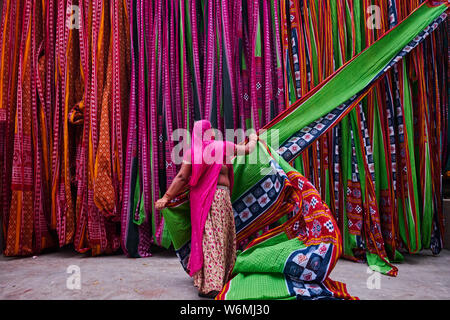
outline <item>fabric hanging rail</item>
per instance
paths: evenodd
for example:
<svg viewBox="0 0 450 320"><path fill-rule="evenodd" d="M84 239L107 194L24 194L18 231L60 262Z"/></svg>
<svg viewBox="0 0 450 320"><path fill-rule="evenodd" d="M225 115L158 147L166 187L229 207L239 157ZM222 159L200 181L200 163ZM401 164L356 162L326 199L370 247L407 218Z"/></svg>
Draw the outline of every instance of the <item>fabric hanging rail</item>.
<svg viewBox="0 0 450 320"><path fill-rule="evenodd" d="M270 182L245 163L235 165L236 186L233 199L240 250L246 248L236 269L239 274L265 272L247 267L253 258L251 247L271 251L267 243L294 248L310 254L327 244L328 271L321 273L320 284L333 296L350 298L343 287L327 278L339 256L356 261L366 261L375 270L394 277L398 273L393 263L402 261L403 255L430 248L435 255L442 249L443 217L441 174L448 161L447 145L448 119L448 3L441 1L372 0L256 1L120 0L17 0L0 2L0 205L4 255L25 257L72 244L77 252L98 255L123 251L128 257L150 257L152 246L174 247L182 260L188 256L189 224L178 235L170 231L177 222L172 213L185 211L186 194L162 214L152 206L169 185L179 168L170 158L177 142L171 139L176 129L191 129L194 121L208 118L217 129L258 129L268 144L258 146L267 161L262 167L275 170ZM313 197L318 201L322 218L309 220L314 210L296 205L310 203ZM280 236L294 220L298 228L286 237ZM221 297L244 297L246 293L233 292L226 289ZM317 243L311 241L305 230L318 231ZM267 195L264 205L247 202ZM292 292L281 292L279 297L293 296ZM272 140L277 131L279 145Z"/></svg>

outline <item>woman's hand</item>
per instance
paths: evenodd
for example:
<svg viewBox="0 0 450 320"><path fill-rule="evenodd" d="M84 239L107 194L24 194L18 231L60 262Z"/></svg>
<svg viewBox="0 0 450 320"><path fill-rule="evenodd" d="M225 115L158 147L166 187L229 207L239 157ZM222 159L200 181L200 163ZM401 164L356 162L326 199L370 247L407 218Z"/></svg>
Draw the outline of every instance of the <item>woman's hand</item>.
<svg viewBox="0 0 450 320"><path fill-rule="evenodd" d="M155 206L156 210L161 210L165 208L166 208L167 205L169 201L170 200L166 197L168 196L162 196L164 197L155 202Z"/></svg>
<svg viewBox="0 0 450 320"><path fill-rule="evenodd" d="M267 129L260 129L258 132L258 139L259 141L263 141L265 142L267 138Z"/></svg>
<svg viewBox="0 0 450 320"><path fill-rule="evenodd" d="M258 141L259 138L257 134L255 133L251 133L249 136L249 142L253 140L256 141ZM244 146L246 144L245 140L237 144L239 146Z"/></svg>

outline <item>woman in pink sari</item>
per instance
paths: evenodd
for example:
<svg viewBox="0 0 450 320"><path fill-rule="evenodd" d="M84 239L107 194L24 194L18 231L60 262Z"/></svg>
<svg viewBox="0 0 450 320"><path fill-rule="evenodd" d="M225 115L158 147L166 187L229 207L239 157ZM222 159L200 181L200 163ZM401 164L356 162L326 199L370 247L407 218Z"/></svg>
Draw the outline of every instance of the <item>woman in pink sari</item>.
<svg viewBox="0 0 450 320"><path fill-rule="evenodd" d="M192 136L191 148L186 152L180 170L170 186L164 196L155 203L156 210L161 210L181 191L186 187L190 188L191 223L192 227L191 242L191 252L188 267L190 276L194 277L194 285L199 289L199 295L203 297L214 298L227 282L234 266L236 255L236 241L234 217L230 196L233 185L233 171L231 160L237 154L242 155L251 153L255 149L258 138L255 134L250 135L248 145L239 145L226 141L214 141L214 134L209 121L202 120L195 123Z"/></svg>

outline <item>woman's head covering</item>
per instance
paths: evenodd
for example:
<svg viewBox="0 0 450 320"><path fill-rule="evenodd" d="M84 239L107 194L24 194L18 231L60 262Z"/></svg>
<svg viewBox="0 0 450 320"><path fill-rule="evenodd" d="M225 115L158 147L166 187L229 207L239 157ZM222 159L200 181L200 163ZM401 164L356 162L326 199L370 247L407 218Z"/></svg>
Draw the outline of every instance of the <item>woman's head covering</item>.
<svg viewBox="0 0 450 320"><path fill-rule="evenodd" d="M194 123L191 141L191 159L192 169L190 183L191 186L195 186L200 178L207 167L204 165L204 161L203 157L205 148L215 140L208 139L208 135L205 135L206 132L212 128L210 122L206 120L201 120Z"/></svg>

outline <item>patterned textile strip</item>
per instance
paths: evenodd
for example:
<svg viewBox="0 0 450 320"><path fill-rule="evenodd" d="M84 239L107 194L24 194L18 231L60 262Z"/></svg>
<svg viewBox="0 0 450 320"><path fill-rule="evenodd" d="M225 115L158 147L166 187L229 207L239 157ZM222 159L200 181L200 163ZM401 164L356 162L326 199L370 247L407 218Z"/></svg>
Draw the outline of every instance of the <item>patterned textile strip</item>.
<svg viewBox="0 0 450 320"><path fill-rule="evenodd" d="M112 142L115 137L117 128L116 126L114 106L112 102L113 92L113 80L114 64L117 65L117 61L112 61L115 57L114 50L115 42L111 33L111 24L115 22L119 25L119 21L115 20L112 11L116 12L114 2L103 4L99 29L98 40L98 70L96 82L98 93L99 114L100 118L98 124L98 139L95 157L93 183L93 201L96 207L92 211L97 217L100 229L102 239L100 251L93 251L93 254L107 253L111 253L117 250L119 246L119 235L115 233L116 227L115 222L118 218L116 214L116 204L119 200L116 197L115 182L115 174L113 170L113 161L114 151L112 148ZM120 102L120 97L118 97L118 102Z"/></svg>
<svg viewBox="0 0 450 320"><path fill-rule="evenodd" d="M87 157L89 153L89 142L88 144L90 125L89 127L90 109L90 88L91 84L90 77L92 66L91 67L90 49L92 45L90 40L92 17L92 3L80 1L80 14L82 18L80 29L80 53L81 69L84 86L83 95L82 99L79 104L84 106L82 139L81 144L81 149L78 161L77 172L78 185L76 203L76 217L77 223L74 241L75 250L81 253L89 251L87 224L88 216L88 197L87 193L88 183L88 166Z"/></svg>
<svg viewBox="0 0 450 320"><path fill-rule="evenodd" d="M280 41L282 49L282 54L281 58L283 63L283 85L285 89L284 95L285 103L286 108L297 100L297 92L291 76L293 73L290 57L290 40L289 42L290 34L290 19L287 18L290 17L289 11L290 7L286 8L287 2L283 1L280 1L280 19L281 37Z"/></svg>
<svg viewBox="0 0 450 320"><path fill-rule="evenodd" d="M197 16L197 6L196 1L188 1L189 6L185 6L188 12L190 20L189 19L191 30L191 38L192 70L192 75L194 99L194 109L195 119L198 120L204 116L205 111L204 101L201 88L203 88L201 79L200 74L200 70L199 49L200 51L199 42Z"/></svg>
<svg viewBox="0 0 450 320"><path fill-rule="evenodd" d="M372 148L367 127L367 123L360 104L355 113L351 113L352 121L353 131L356 136L357 141L355 141L356 148L356 152L358 156L358 165L360 168L361 188L363 192L364 220L364 230L367 249L370 253L376 255L376 257L372 257L368 255L368 263L375 270L391 276L396 276L398 272L397 268L390 264L386 254L384 242L381 232L379 209L377 203L375 188L375 178L373 157Z"/></svg>
<svg viewBox="0 0 450 320"><path fill-rule="evenodd" d="M249 1L247 8L249 16L248 15L249 29L249 47L250 51L249 56L249 63L250 67L249 74L249 91L251 112L252 126L255 130L259 130L261 121L259 113L261 102L260 90L262 86L260 82L262 73L261 48L260 28L261 28L260 18L259 1Z"/></svg>
<svg viewBox="0 0 450 320"><path fill-rule="evenodd" d="M300 70L306 70L304 51L299 48L304 48L303 34L301 31L302 27L300 17L300 10L299 5L295 2L291 2L289 10L290 12L290 17L289 21L291 33L290 35L291 41L289 44L290 56L292 56L289 61L291 72L293 78L295 83L296 93L296 100L301 98L305 94L306 90L306 85L305 76L301 74ZM291 98L291 103L294 102Z"/></svg>
<svg viewBox="0 0 450 320"><path fill-rule="evenodd" d="M35 127L40 137L37 142L39 151L42 155L38 158L42 163L41 168L40 179L42 179L42 194L39 202L42 202L42 206L39 220L42 230L46 229L45 233L47 233L50 221L50 182L50 170L51 172L49 155L50 145L49 126L51 114L46 111L45 88L45 71L46 65L45 42L46 18L45 3L36 4L34 15L34 22L36 35L36 39L33 46L35 51L33 55L35 60L34 61L36 96L36 102L38 105L35 116L36 120ZM41 242L44 248L47 244ZM46 237L50 238L47 234ZM37 252L41 250L40 248Z"/></svg>
<svg viewBox="0 0 450 320"><path fill-rule="evenodd" d="M416 153L416 160L418 163L418 178L419 208L421 224L421 240L423 248L429 248L431 243L432 227L434 210L433 206L428 205L433 202L432 190L431 165L430 161L431 153L431 142L432 138L429 131L430 125L430 118L426 84L425 56L427 41L417 49L412 55L410 60L412 65L411 70L414 75L412 80L413 94L414 142L418 155Z"/></svg>
<svg viewBox="0 0 450 320"><path fill-rule="evenodd" d="M446 114L445 110L448 103L448 96L442 93L448 90L446 85L444 72L439 72L438 69L440 65L444 71L448 61L448 56L445 52L444 47L443 35L446 31L445 25L441 29L440 35L433 34L430 46L432 57L436 57L436 60L429 59L430 84L429 87L434 88L434 97L430 97L430 106L436 105L435 112L431 111L431 126L430 124L431 135L435 139L431 139L432 157L432 177L433 199L435 206L435 211L433 219L433 229L431 239L431 249L434 254L438 254L443 246L443 241L442 236L444 232L443 209L443 203L439 196L442 192L442 177L436 172L440 172L443 167L444 159L443 153L445 153L447 142L444 135L441 135L441 132L446 132L445 128L446 124L440 116L440 114ZM442 78L438 74L444 75ZM447 23L447 32L448 30L448 20ZM443 144L443 149L440 148ZM448 46L448 40L446 45Z"/></svg>
<svg viewBox="0 0 450 320"><path fill-rule="evenodd" d="M220 124L218 128L223 130L223 128L230 129L238 127L237 115L238 111L235 106L237 102L236 95L235 79L236 71L234 63L233 54L237 51L235 50L236 40L235 25L232 23L230 13L230 2L228 1L224 2L218 1L219 12L217 13L221 18L216 20L218 24L218 39L221 49L220 60L218 61L219 67L218 83L219 88L223 88L222 93L218 98L217 105L219 115L219 109L220 105L225 110L224 121L219 121ZM233 106L231 117L226 110L226 106Z"/></svg>
<svg viewBox="0 0 450 320"><path fill-rule="evenodd" d="M151 169L152 187L152 198L148 200L152 202L148 204L152 209L154 200L160 197L160 187L163 177L160 177L160 172L165 166L163 156L167 150L164 145L163 126L164 116L163 83L163 62L162 51L155 48L163 48L163 39L164 35L163 30L164 12L166 11L163 6L164 1L157 2L154 21L154 33L156 37L154 44L155 46L153 50L154 55L151 59L151 64L155 63L155 69L152 69L155 78L153 83L155 87L153 93L155 94L154 98L155 104L149 104L152 109L150 117L151 131L151 149L152 151L151 155L152 165ZM152 219L154 240L161 246L164 224L161 212L153 211ZM146 191L144 186L144 193ZM151 212L149 209L147 212Z"/></svg>
<svg viewBox="0 0 450 320"><path fill-rule="evenodd" d="M397 245L396 230L397 212L395 203L395 191L393 185L395 171L393 169L396 159L395 139L393 128L392 116L393 112L392 106L388 107L387 104L389 103L386 86L388 80L386 75L384 81L380 81L376 89L375 108L373 117L372 121L371 142L373 146L374 162L376 173L376 182L377 202L379 206L381 222L381 228L386 249L388 255L391 260L400 260L400 254L396 251Z"/></svg>
<svg viewBox="0 0 450 320"><path fill-rule="evenodd" d="M305 56L306 78L304 81L307 85L302 87L305 89L305 93L311 90L313 86L313 56L311 40L311 36L309 27L308 10L308 3L300 3L300 8L299 8L301 20L302 21L301 26L301 31L303 38L303 45L301 46L305 48ZM305 74L301 75L304 79Z"/></svg>
<svg viewBox="0 0 450 320"><path fill-rule="evenodd" d="M46 218L57 233L60 247L75 241L77 250L84 251L92 246L94 255L109 251L118 246L112 224L104 215L117 219L122 206L124 176L122 167L128 160L122 158L122 140L127 141L127 153L135 143L139 147L137 168L131 155L129 167L128 215L145 245L138 250L147 255L152 232L158 244L164 243L165 223L160 213L153 211L153 201L161 194L175 173L168 160L173 145L164 145L173 129L190 126L194 118L217 117L217 127L262 127L271 120L268 135L281 127L281 120L298 118L297 127L284 130L280 151L284 159L294 163L314 184L339 217L344 199L342 192L328 193L329 184L337 186L343 181L338 157L334 162L337 174L332 178L327 172L328 149L339 152L339 121L361 102L366 120L374 156L394 150L391 159L386 159L386 170L394 172L393 185L389 186L377 176L385 170L377 165L372 180L379 208L382 201L399 204L400 212L380 211L386 245L386 234L401 233L399 239L410 253L429 246L438 254L442 245L442 213L440 167L446 156L440 151L447 143L440 133L448 126L442 115L446 113L447 100L445 32L448 27L445 13L433 23L423 9L443 2L401 1L305 1L298 3L249 1L221 2L177 1L150 3L143 1L101 1L53 0L37 3L22 0L6 2L2 9L0 52L2 65L0 69L0 161L1 173L0 198L5 236L10 228L12 195L10 185L14 170L13 152L24 153L27 137L20 131L15 139L15 118L30 119L30 148L32 152L32 186L33 238L36 252L45 247ZM410 45L386 64L386 69L355 85L352 100L343 100L341 87L332 98L341 106L327 109L317 100L308 107L307 101L327 92L328 84L344 69L339 69L332 75L334 55L336 68L366 47L396 35L400 30L407 31ZM127 78L124 56L132 56L121 47L134 40L116 32L124 21L132 26L130 30L136 40L134 72L137 77L134 112L147 115L129 122ZM381 6L381 30L367 28L362 18L372 3ZM413 16L417 18L416 30L424 30L415 38L398 21ZM72 30L65 25L78 5L82 19L80 29ZM120 11L121 6L137 7L134 22L127 22ZM122 131L126 123L138 123L132 141ZM29 83L20 78L19 67L27 71L31 69ZM360 145L364 163L369 158L367 145ZM295 104L285 113L274 118L290 102ZM361 132L361 121L355 121L355 132ZM349 61L347 67L363 56L364 52ZM399 61L415 48L412 58ZM26 6L30 5L29 22L25 18ZM431 25L427 28L418 22L421 18ZM387 77L376 84L390 67ZM102 186L109 188L106 193L99 191ZM332 25L332 19L345 22ZM273 95L278 86L279 99ZM364 29L363 37L354 36ZM110 199L101 204L103 195ZM266 226L254 230L253 236ZM219 87L212 95L212 87ZM297 95L303 99L296 103Z"/></svg>
<svg viewBox="0 0 450 320"><path fill-rule="evenodd" d="M46 221L45 212L46 205L44 201L45 197L46 177L44 173L46 170L43 160L42 149L42 139L45 139L47 133L45 130L45 113L43 113L45 104L43 97L43 91L41 79L41 69L39 63L39 59L43 43L43 13L42 2L38 2L33 8L31 33L32 35L32 69L34 73L32 77L31 89L32 123L32 133L34 144L35 155L34 172L34 201L33 205L34 213L33 217L34 231L33 252L38 253L43 249L48 247L52 240L48 232L48 221ZM38 123L44 124L43 128ZM43 133L39 130L43 129Z"/></svg>
<svg viewBox="0 0 450 320"><path fill-rule="evenodd" d="M278 1L273 1L275 2L271 2L271 9L273 37L273 44L275 48L274 64L276 68L276 83L275 81L277 87L276 100L277 101L276 108L274 113L277 114L282 113L287 106L284 98L285 90L283 72L284 68L283 63L282 51L280 35L280 28L279 5ZM270 121L274 118L272 117L267 121Z"/></svg>
<svg viewBox="0 0 450 320"><path fill-rule="evenodd" d="M239 44L239 56L240 62L239 64L241 71L239 78L241 91L240 95L242 106L240 113L242 118L243 125L242 123L243 128L249 129L253 127L251 111L250 98L250 58L249 60L250 53L249 28L249 22L250 24L249 16L247 12L249 9L241 4L242 14L239 15L241 19L239 24L243 26L238 30Z"/></svg>
<svg viewBox="0 0 450 320"><path fill-rule="evenodd" d="M31 83L32 81L30 72L25 72L31 68L32 62L32 50L31 46L32 34L31 28L32 2L26 1L23 8L22 33L20 43L17 88L17 109L15 118L14 143L14 154L12 171L11 186L12 193L11 204L6 241L6 248L4 252L5 256L20 255L29 255L33 253L32 239L33 235L33 169L32 120Z"/></svg>
<svg viewBox="0 0 450 320"><path fill-rule="evenodd" d="M114 127L112 117L113 113L112 100L112 94L113 90L112 86L113 78L112 70L113 58L113 46L112 35L105 34L103 44L107 46L104 50L106 61L103 62L106 66L104 75L101 75L100 79L102 88L99 97L100 110L99 111L99 126L97 151L95 155L93 192L94 190L94 202L100 213L105 217L110 218L114 217L116 198L113 182L112 164L111 157L111 138ZM104 25L104 29L108 28L111 21L106 13L102 18ZM114 10L113 6L107 12ZM106 10L107 6L106 4L103 10Z"/></svg>
<svg viewBox="0 0 450 320"><path fill-rule="evenodd" d="M45 73L45 113L48 118L46 125L49 131L49 146L51 146L53 137L52 132L53 128L51 124L52 117L51 116L55 99L55 85L54 87L55 79L55 34L56 26L55 15L56 17L55 10L56 6L54 0L47 0L46 3L45 14L46 12L45 47L46 66Z"/></svg>
<svg viewBox="0 0 450 320"><path fill-rule="evenodd" d="M321 26L319 26L319 18L323 17L323 12L321 16L317 15L323 8L323 3L318 3L312 2L307 4L309 9L306 13L308 19L311 47L311 62L313 74L312 75L312 87L323 81L325 75L324 72L327 69L326 64L329 63L323 54L324 48L324 44L329 36L321 30ZM331 132L319 140L316 145L317 154L320 161L315 161L317 164L317 171L318 187L325 202L333 209L334 207L334 193L330 187L333 185L333 178L331 174L331 162L329 161L332 149L329 148L329 144L331 147ZM329 72L326 76L330 74Z"/></svg>
<svg viewBox="0 0 450 320"><path fill-rule="evenodd" d="M59 225L60 216L59 201L59 194L58 190L60 182L59 181L61 176L60 161L60 154L61 142L60 133L61 111L60 92L59 92L61 84L60 76L61 70L61 57L60 53L61 41L61 28L57 28L61 25L61 13L64 9L61 1L57 1L56 6L57 7L56 22L55 66L55 106L53 110L53 120L52 124L53 130L52 157L52 196L51 200L52 206L52 217L51 228L58 231L60 230ZM61 239L59 239L59 243L61 243Z"/></svg>
<svg viewBox="0 0 450 320"><path fill-rule="evenodd" d="M0 170L0 225L0 236L2 240L5 232L3 228L5 224L3 221L4 220L3 213L4 201L5 203L4 197L6 186L6 179L4 171L5 152L6 138L5 126L6 126L7 109L3 105L3 68L0 67ZM2 53L4 50L3 42L4 18L7 11L6 7L10 5L8 3L7 6L0 5L0 46L0 64L4 63L3 55ZM2 242L2 247L0 248L3 252L3 239Z"/></svg>
<svg viewBox="0 0 450 320"><path fill-rule="evenodd" d="M42 9L45 14L43 21L44 26L42 32L45 33L43 47L45 59L45 74L41 86L43 87L44 93L41 101L44 104L41 113L45 121L41 120L42 132L43 162L44 166L46 190L45 198L46 204L46 213L50 218L50 229L56 229L56 220L55 211L51 210L52 204L51 205L52 165L52 157L53 135L54 129L52 125L54 107L55 103L55 45L56 15L55 11L56 7L54 0L47 0Z"/></svg>
<svg viewBox="0 0 450 320"><path fill-rule="evenodd" d="M98 255L105 252L108 248L108 242L104 216L101 213L94 202L95 174L95 158L99 145L99 123L98 119L99 109L104 90L104 85L106 81L105 76L107 64L109 37L109 9L105 2L96 1L93 3L92 16L92 75L90 95L90 122L88 168L88 237L91 250L93 255Z"/></svg>
<svg viewBox="0 0 450 320"><path fill-rule="evenodd" d="M341 136L340 131L341 126L339 125L332 130L332 162L334 173L333 178L334 186L333 184L334 198L334 208L333 212L338 223L341 231L344 232L343 215L343 189L346 189L340 187L344 185L343 184L342 171L340 161L340 154Z"/></svg>
<svg viewBox="0 0 450 320"><path fill-rule="evenodd" d="M129 33L127 27L127 10L125 6L124 1L116 0L115 3L113 29L113 75L113 88L114 124L115 128L112 149L114 156L113 167L115 174L115 186L118 202L116 205L116 217L120 216L120 209L122 208L123 194L123 182L124 146L123 148L124 134L123 129L127 121L129 98L129 84L128 75L130 74L129 51Z"/></svg>
<svg viewBox="0 0 450 320"><path fill-rule="evenodd" d="M267 123L272 118L271 113L273 102L272 76L271 75L273 71L272 64L270 33L269 10L267 1L263 1L263 6L262 13L263 11L262 24L263 34L262 39L262 43L264 46L264 81L265 79L264 88L264 94L263 103L264 111L263 124Z"/></svg>
<svg viewBox="0 0 450 320"><path fill-rule="evenodd" d="M171 110L174 114L175 121L174 119L175 128L178 129L185 128L183 125L183 110L181 106L181 86L182 84L180 72L180 47L181 43L179 37L176 36L181 33L180 30L181 26L180 21L180 12L179 1L175 0L171 0L171 26L170 41L171 45L170 54L170 60L174 62L170 64L171 83L175 83L174 93L173 91L174 102L177 107L176 110Z"/></svg>
<svg viewBox="0 0 450 320"><path fill-rule="evenodd" d="M364 217L363 194L356 150L355 131L351 123L351 116L342 121L342 140L343 160L342 169L344 182L345 202L343 209L343 243L344 257L350 260L357 261L365 261L365 245L363 236L364 234Z"/></svg>
<svg viewBox="0 0 450 320"><path fill-rule="evenodd" d="M314 86L321 82L332 73L334 66L333 59L333 53L331 52L332 38L332 26L331 17L328 12L329 8L328 3L324 1L320 1L317 8L315 4L311 4L311 24L314 36L317 55L314 67L317 70L315 78ZM336 213L337 195L334 191L335 179L335 175L339 177L339 166L333 163L335 149L333 146L333 133L331 132L322 139L320 144L321 162L322 160L324 169L321 175L321 187L324 199L333 211Z"/></svg>
<svg viewBox="0 0 450 320"><path fill-rule="evenodd" d="M443 132L448 134L443 134L443 142L444 140L443 148L445 156L442 160L445 165L445 169L447 172L450 164L449 149L448 147L450 138L450 129L448 115L448 97L450 96L449 91L448 80L450 77L450 71L448 67L448 63L450 56L450 47L447 40L446 42L444 36L442 39L442 48L443 64L437 66L439 71L439 77L442 81L444 85L447 89L447 91L441 92L441 100L443 104L444 109L442 114ZM442 34L448 33L450 29L450 23L446 22L446 27L444 26Z"/></svg>
<svg viewBox="0 0 450 320"><path fill-rule="evenodd" d="M64 191L64 201L65 211L60 221L60 227L62 231L59 235L61 240L66 244L72 243L75 230L75 217L72 188L76 182L72 174L72 158L74 153L76 153L76 145L71 141L72 131L70 127L70 115L72 107L77 101L76 96L80 93L78 90L78 77L79 59L77 38L76 36L77 30L66 27L68 12L67 8L72 8L74 1L68 1L65 6L66 14L62 17L61 22L65 30L63 37L64 48L61 48L62 57L64 65L64 73L62 76L61 95L62 99L61 104L63 106L62 119L63 146L62 159L62 164L64 181L60 185L61 192Z"/></svg>
<svg viewBox="0 0 450 320"><path fill-rule="evenodd" d="M179 17L180 25L180 48L181 74L182 94L183 116L183 127L189 131L189 114L190 110L189 97L189 85L188 78L189 80L187 60L186 32L185 28L186 24L186 17L187 13L184 0L180 0L180 19Z"/></svg>
<svg viewBox="0 0 450 320"><path fill-rule="evenodd" d="M162 109L161 130L162 140L165 145L162 149L164 153L158 153L164 162L160 161L160 167L164 170L162 175L160 171L160 189L163 189L171 183L176 174L176 170L175 165L172 159L171 153L174 147L174 143L172 139L172 135L174 127L172 104L173 98L175 97L174 86L171 80L170 66L174 64L172 59L169 59L170 53L174 51L172 48L174 45L172 37L174 32L173 25L173 16L171 15L173 3L169 6L169 2L165 2L163 21L171 21L162 25L162 45L163 51L161 61L162 70L161 71ZM161 222L159 229L156 230L155 235L157 242L160 246L167 247L171 244L165 235L164 220L160 213L154 210Z"/></svg>
<svg viewBox="0 0 450 320"><path fill-rule="evenodd" d="M209 118L213 127L218 129L219 131L223 132L225 119L229 120L232 118L228 116L234 111L229 108L223 108L222 100L230 97L225 91L228 88L224 88L224 83L227 83L223 81L224 69L224 65L226 65L223 61L225 58L224 52L223 27L222 10L221 1L215 1L214 6L214 39L215 43L214 62L214 75L213 84L216 89L212 97L211 111ZM234 125L230 126L234 128Z"/></svg>
<svg viewBox="0 0 450 320"><path fill-rule="evenodd" d="M157 134L155 126L147 116L146 108L148 105L146 102L145 55L145 17L149 16L145 14L147 7L143 1L137 0L134 5L136 6L135 13L135 22L136 26L133 25L133 35L137 40L136 48L141 48L137 53L135 57L136 61L136 74L131 75L137 77L136 92L135 90L137 107L139 116L137 121L138 129L138 147L139 161L140 165L139 172L139 182L143 187L143 200L146 214L145 219L147 222L149 218L147 214L150 210L152 198L150 184L154 185L152 173L151 169L154 164L151 163L153 158L151 154L149 142L151 146L155 146L153 136ZM137 210L134 219L136 223L141 224L142 222L138 215L142 212ZM156 108L152 106L151 115L155 113ZM152 85L151 89L156 91L156 85ZM152 139L150 140L148 134L152 133ZM152 131L148 130L151 126ZM155 106L151 102L150 105Z"/></svg>
<svg viewBox="0 0 450 320"><path fill-rule="evenodd" d="M145 210L145 219L141 222L137 222L135 217L134 223L141 224L138 228L139 236L139 244L137 248L137 253L142 257L150 256L150 247L153 240L150 233L151 218L149 216L150 209L152 205L152 190L157 193L158 181L157 174L153 173L158 169L158 164L155 149L157 150L156 134L157 135L155 121L152 117L156 116L156 104L151 104L151 113L149 116L147 110L145 80L145 50L139 50L136 55L137 61L135 65L138 80L135 93L138 95L136 99L138 114L141 115L137 120L138 130L138 152L140 165L138 179L140 185L143 186L142 199ZM135 48L145 48L145 17L151 17L144 13L152 6L147 6L145 1L139 0L135 2L136 7L135 12L136 34L132 37L136 37L138 41ZM153 17L154 26L157 26L157 22L161 14L161 4L159 0L156 5L157 8ZM153 39L160 38L161 34L160 30L154 30ZM156 95L157 86L155 85L150 87ZM136 205L136 213L141 211L140 205ZM151 65L151 72L155 72L155 65ZM152 92L149 96L154 97ZM152 187L150 190L150 183Z"/></svg>
<svg viewBox="0 0 450 320"><path fill-rule="evenodd" d="M400 96L400 105L397 105L396 112L398 128L398 140L400 144L400 166L399 170L400 186L399 217L399 225L400 235L406 247L410 253L415 253L421 250L420 235L420 220L418 220L418 199L416 179L415 165L413 141L412 121L411 90L407 75L405 62L399 72L398 86L403 94Z"/></svg>
<svg viewBox="0 0 450 320"><path fill-rule="evenodd" d="M6 188L6 179L4 171L4 163L6 138L6 134L5 130L7 111L3 104L3 68L0 67L0 138L0 193L0 207L2 208L0 211L0 236L3 239L4 230L3 229L4 224L3 221L4 193ZM4 65L4 54L3 37L7 12L7 7L9 7L9 3L5 6L1 5L0 12L1 12L0 19L0 63ZM3 245L1 249L3 252Z"/></svg>
<svg viewBox="0 0 450 320"><path fill-rule="evenodd" d="M200 87L203 91L204 102L202 103L203 107L203 119L210 119L211 111L213 104L214 87L215 69L214 57L216 48L215 37L214 10L214 6L213 1L208 1L204 4L205 15L206 15L204 20L205 26L205 42L206 50L203 51L205 55L203 80L203 87Z"/></svg>
<svg viewBox="0 0 450 320"><path fill-rule="evenodd" d="M125 170L123 190L123 197L121 227L121 245L122 249L127 256L134 257L139 257L136 244L139 240L138 226L133 222L133 218L135 207L135 187L137 178L138 162L138 133L137 120L136 87L137 75L136 77L135 47L138 44L134 42L133 34L135 17L134 3L132 0L128 7L128 13L130 32L131 66L130 99L130 104L128 122L128 127L125 160Z"/></svg>
<svg viewBox="0 0 450 320"><path fill-rule="evenodd" d="M22 10L18 0L13 2L8 2L3 7L1 43L0 92L0 130L3 130L5 136L4 147L0 150L2 158L0 162L2 165L2 178L0 182L1 186L1 202L2 228L5 239L9 225L9 221L11 197L11 190L7 187L11 182L14 144L6 143L8 141L13 141L14 137L14 123L17 104L16 102L17 96L17 72L19 60L19 49L21 33L22 29L19 25Z"/></svg>
<svg viewBox="0 0 450 320"><path fill-rule="evenodd" d="M345 204L347 191L348 177L346 177L345 172L347 163L341 165L340 161L341 157L345 162L345 158L341 154L348 155L348 139L346 138L349 133L348 128L348 119L344 119L333 129L333 138L334 142L333 155L334 171L335 169L334 182L335 206L337 211L335 213L343 235L343 246L344 256L348 258L353 256L352 250L349 250L348 240L349 228L346 215L347 205ZM335 2L331 2L327 9L330 16L329 28L328 31L331 36L328 46L329 54L333 54L333 62L330 70L334 71L339 69L344 63L345 55L343 55L341 46L339 40L342 32L338 32L337 13ZM353 224L355 227L357 224Z"/></svg>
<svg viewBox="0 0 450 320"><path fill-rule="evenodd" d="M163 70L163 93L164 98L163 105L163 115L165 132L164 133L164 138L167 146L165 152L165 169L166 177L165 182L168 187L176 175L175 165L170 154L174 147L174 143L171 136L174 129L174 124L172 106L172 97L175 97L175 93L170 89L174 87L169 84L173 83L170 79L171 74L169 66L175 64L168 61L175 61L169 58L169 52L174 52L172 48L174 44L172 35L174 34L173 23L173 16L169 18L169 14L173 12L172 3L170 9L168 6L168 1L166 4L165 17L168 22L170 19L170 24L163 26L163 50L162 65L166 66Z"/></svg>

